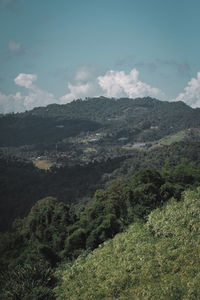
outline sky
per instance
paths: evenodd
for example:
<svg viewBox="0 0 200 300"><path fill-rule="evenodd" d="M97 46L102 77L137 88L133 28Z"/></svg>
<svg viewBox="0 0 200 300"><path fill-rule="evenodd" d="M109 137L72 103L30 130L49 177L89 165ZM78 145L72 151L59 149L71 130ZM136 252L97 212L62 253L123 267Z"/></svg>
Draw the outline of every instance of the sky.
<svg viewBox="0 0 200 300"><path fill-rule="evenodd" d="M165 101L182 101L195 108L200 106L200 20L199 16L200 6L200 0L76 0L0 0L0 113L20 112L31 109L37 106L45 106L51 103L65 104L79 98L94 97L102 96L115 98L126 97L132 98L150 96Z"/></svg>

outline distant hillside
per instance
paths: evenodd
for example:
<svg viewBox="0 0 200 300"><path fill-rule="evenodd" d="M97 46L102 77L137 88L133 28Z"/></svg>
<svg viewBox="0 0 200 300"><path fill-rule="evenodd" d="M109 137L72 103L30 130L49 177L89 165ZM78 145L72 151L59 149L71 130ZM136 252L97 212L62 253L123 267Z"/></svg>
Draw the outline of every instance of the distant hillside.
<svg viewBox="0 0 200 300"><path fill-rule="evenodd" d="M181 130L193 127L200 127L200 109L193 109L182 102L165 102L150 98L140 98L134 99L122 98L117 100L101 97L99 98L93 98L85 100L79 100L63 105L52 104L45 107L39 107L25 113L11 114L0 117L0 125L1 129L0 136L0 146L17 146L27 144L36 144L41 142L50 143L60 141L71 136L76 136L82 132L95 131L113 134L113 130L119 136L126 136L135 140L150 141L160 139L167 135L174 133Z"/></svg>
<svg viewBox="0 0 200 300"><path fill-rule="evenodd" d="M79 134L83 131L94 131L100 128L102 125L94 121L77 119L61 120L54 118L42 118L38 116L35 116L23 114L17 115L8 115L0 118L0 126L1 130L0 135L0 147L7 146L18 146L30 144L47 143L51 143L56 142L63 139L71 136L75 136Z"/></svg>
<svg viewBox="0 0 200 300"><path fill-rule="evenodd" d="M7 230L15 218L25 216L30 208L35 204L37 200L43 197L52 196L56 197L58 200L68 204L72 204L91 200L96 189L109 185L113 179L132 176L135 172L141 168L148 167L153 167L161 170L166 162L173 168L184 158L198 166L200 159L200 142L180 142L168 146L158 147L154 149L146 151L134 150L132 157L118 157L100 162L91 162L82 166L77 164L70 167L68 166L47 171L43 171L36 168L32 164L10 159L0 158L0 165L0 232Z"/></svg>

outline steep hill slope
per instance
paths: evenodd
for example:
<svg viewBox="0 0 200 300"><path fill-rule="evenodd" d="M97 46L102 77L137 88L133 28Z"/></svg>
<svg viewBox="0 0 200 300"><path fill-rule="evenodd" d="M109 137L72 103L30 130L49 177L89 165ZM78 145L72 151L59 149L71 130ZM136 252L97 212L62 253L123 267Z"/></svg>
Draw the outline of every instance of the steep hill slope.
<svg viewBox="0 0 200 300"><path fill-rule="evenodd" d="M199 249L200 223L199 219L200 213L200 189L193 191L189 191L185 193L183 201L179 202L172 200L165 207L153 211L149 216L146 225L139 224L135 223L124 233L119 234L113 239L105 243L88 255L80 257L71 265L64 264L58 273L61 278L61 282L56 289L57 299L127 299L199 299L200 292L199 283L200 276Z"/></svg>

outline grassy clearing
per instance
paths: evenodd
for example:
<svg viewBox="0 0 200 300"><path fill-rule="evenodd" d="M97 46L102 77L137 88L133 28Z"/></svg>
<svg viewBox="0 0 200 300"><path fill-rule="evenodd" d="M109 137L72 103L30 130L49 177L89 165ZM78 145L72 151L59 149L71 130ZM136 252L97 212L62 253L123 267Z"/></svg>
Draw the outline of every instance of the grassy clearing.
<svg viewBox="0 0 200 300"><path fill-rule="evenodd" d="M178 142L182 140L188 135L186 131L181 131L177 133L176 134L167 136L158 141L159 144L162 145L169 145L173 143Z"/></svg>
<svg viewBox="0 0 200 300"><path fill-rule="evenodd" d="M49 170L53 164L54 163L52 163L47 160L34 160L33 163L36 167L40 169Z"/></svg>
<svg viewBox="0 0 200 300"><path fill-rule="evenodd" d="M88 147L90 148L85 149L84 152L87 153L92 152L96 152L98 151L94 148Z"/></svg>

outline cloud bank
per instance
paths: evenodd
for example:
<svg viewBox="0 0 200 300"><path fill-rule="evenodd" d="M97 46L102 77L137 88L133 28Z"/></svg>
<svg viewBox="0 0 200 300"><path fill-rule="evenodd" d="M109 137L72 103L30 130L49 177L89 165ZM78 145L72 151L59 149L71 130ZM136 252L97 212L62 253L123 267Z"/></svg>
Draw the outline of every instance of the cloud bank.
<svg viewBox="0 0 200 300"><path fill-rule="evenodd" d="M193 78L189 81L187 85L184 89L184 92L179 94L177 98L172 100L177 101L182 101L194 108L199 107L200 107L200 72L197 73L197 78Z"/></svg>
<svg viewBox="0 0 200 300"><path fill-rule="evenodd" d="M99 76L98 79L99 84L107 97L120 97L127 96L130 98L149 96L156 97L163 97L164 95L160 89L151 86L139 80L139 72L135 69L133 69L129 74L125 74L125 72L123 71L109 71L103 76Z"/></svg>
<svg viewBox="0 0 200 300"><path fill-rule="evenodd" d="M83 98L87 97L101 95L102 91L99 86L95 75L95 71L93 68L85 66L81 66L77 71L75 75L74 82L68 82L67 85L69 91L70 92L64 95L65 96L60 97L60 101L62 104L71 102L72 101L79 98Z"/></svg>
<svg viewBox="0 0 200 300"><path fill-rule="evenodd" d="M20 92L17 92L17 93L13 95L14 94L5 95L0 92L0 113L6 113L24 111L23 100L23 98Z"/></svg>
<svg viewBox="0 0 200 300"><path fill-rule="evenodd" d="M0 113L21 112L32 109L33 108L37 106L45 106L51 103L55 103L57 101L56 100L53 94L48 92L44 90L39 89L35 84L33 84L37 79L37 75L33 74L29 74L21 73L14 79L15 84L20 87L23 87L27 89L27 95L22 95L20 91L15 94L3 95L5 94L0 93Z"/></svg>
<svg viewBox="0 0 200 300"><path fill-rule="evenodd" d="M135 68L127 74L123 71L117 71L109 70L105 75L96 77L91 76L91 73L86 69L82 69L77 72L75 77L75 81L73 84L68 81L68 88L70 92L60 98L62 103L66 103L70 102L75 99L82 97L95 96L101 96L118 98L121 97L127 97L131 98L148 96L157 97L163 98L164 94L160 89L151 86L139 80L139 73Z"/></svg>
<svg viewBox="0 0 200 300"><path fill-rule="evenodd" d="M64 104L80 98L101 96L117 98L124 97L132 98L149 96L158 98L162 100L167 98L160 89L152 86L140 80L138 70L134 68L128 74L123 71L117 71L109 70L103 75L97 77L90 68L85 67L81 67L76 73L73 80L67 83L68 92L64 95L56 99L54 95L45 90L40 89L37 85L37 74L32 74L20 73L14 80L15 85L21 89L24 88L24 94L20 89L14 94L6 95L0 92L0 113L21 112L31 109L38 106L45 106L52 103ZM193 107L200 107L200 71L197 75L197 78L192 78L188 83L184 90L184 92L179 94L173 101L183 101Z"/></svg>

